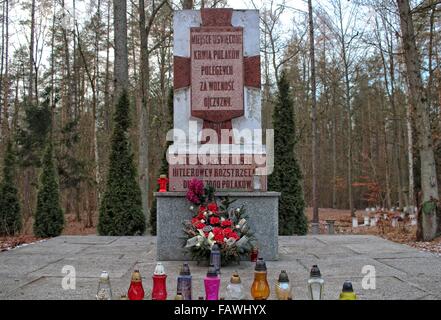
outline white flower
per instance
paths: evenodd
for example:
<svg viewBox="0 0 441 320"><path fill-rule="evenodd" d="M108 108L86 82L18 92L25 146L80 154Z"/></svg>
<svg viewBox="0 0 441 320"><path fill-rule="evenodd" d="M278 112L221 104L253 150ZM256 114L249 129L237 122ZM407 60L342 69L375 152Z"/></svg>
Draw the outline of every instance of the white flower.
<svg viewBox="0 0 441 320"><path fill-rule="evenodd" d="M207 239L208 243L210 246L210 247L216 242L213 240L214 236L214 235L211 231L208 235Z"/></svg>
<svg viewBox="0 0 441 320"><path fill-rule="evenodd" d="M236 229L240 229L241 228L240 225L236 225L235 227Z"/></svg>
<svg viewBox="0 0 441 320"><path fill-rule="evenodd" d="M240 212L240 208L237 208L236 211L237 212L239 213Z"/></svg>
<svg viewBox="0 0 441 320"><path fill-rule="evenodd" d="M204 221L202 218L201 223L205 223L205 219Z"/></svg>
<svg viewBox="0 0 441 320"><path fill-rule="evenodd" d="M194 207L192 206L190 206L190 210L193 211L194 209Z"/></svg>
<svg viewBox="0 0 441 320"><path fill-rule="evenodd" d="M225 218L223 217L222 216L220 220L221 222L225 221Z"/></svg>

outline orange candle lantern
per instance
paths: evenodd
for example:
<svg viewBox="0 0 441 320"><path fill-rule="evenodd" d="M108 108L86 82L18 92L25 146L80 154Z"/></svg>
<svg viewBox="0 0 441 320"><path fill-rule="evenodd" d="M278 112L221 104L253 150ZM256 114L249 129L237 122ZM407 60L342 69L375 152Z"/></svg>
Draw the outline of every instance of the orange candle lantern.
<svg viewBox="0 0 441 320"><path fill-rule="evenodd" d="M270 290L269 285L267 279L267 270L265 261L261 258L258 258L255 268L255 274L253 283L251 287L251 294L254 300L266 300L270 294Z"/></svg>

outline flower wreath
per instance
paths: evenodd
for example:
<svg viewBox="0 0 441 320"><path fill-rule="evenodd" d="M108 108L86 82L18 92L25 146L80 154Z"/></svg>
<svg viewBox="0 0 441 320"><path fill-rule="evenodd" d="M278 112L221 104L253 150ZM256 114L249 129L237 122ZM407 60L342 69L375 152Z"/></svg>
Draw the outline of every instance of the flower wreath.
<svg viewBox="0 0 441 320"><path fill-rule="evenodd" d="M209 260L212 245L217 243L220 248L222 262L224 265L234 261L239 262L241 257L249 254L253 247L253 243L255 239L248 225L244 206L230 210L230 206L235 200L230 201L228 197L221 197L218 205L214 197L215 189L209 186L204 186L203 181L194 178L190 181L187 193L187 200L193 204L189 207L193 214L193 219L184 222L184 232L186 236L184 246L190 253L194 261Z"/></svg>

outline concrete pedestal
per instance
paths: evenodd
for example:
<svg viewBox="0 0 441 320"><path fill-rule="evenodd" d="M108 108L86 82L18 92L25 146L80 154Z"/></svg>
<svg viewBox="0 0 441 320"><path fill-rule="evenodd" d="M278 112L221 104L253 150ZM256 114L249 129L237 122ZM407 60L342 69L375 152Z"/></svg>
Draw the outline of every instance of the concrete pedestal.
<svg viewBox="0 0 441 320"><path fill-rule="evenodd" d="M245 205L248 223L258 242L259 250L259 255L266 260L278 260L278 200L281 193L275 192L217 192L216 197L227 196L236 200L231 207L238 207ZM190 205L186 198L186 192L169 192L159 193L154 193L157 198L157 261L178 260L190 260L191 256L185 253L183 246L184 241L183 222L192 218L192 213L189 209Z"/></svg>

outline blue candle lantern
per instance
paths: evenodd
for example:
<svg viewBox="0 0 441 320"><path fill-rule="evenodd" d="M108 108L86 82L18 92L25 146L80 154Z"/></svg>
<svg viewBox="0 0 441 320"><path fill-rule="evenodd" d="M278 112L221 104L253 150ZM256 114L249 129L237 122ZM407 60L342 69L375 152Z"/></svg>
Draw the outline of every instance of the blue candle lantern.
<svg viewBox="0 0 441 320"><path fill-rule="evenodd" d="M213 265L216 270L217 273L220 274L221 262L221 256L220 249L217 243L214 243L212 246L211 250L210 259L210 265Z"/></svg>
<svg viewBox="0 0 441 320"><path fill-rule="evenodd" d="M181 295L182 296L182 300L192 300L192 278L190 270L188 263L184 263L182 267L181 268L180 273L177 279L177 295Z"/></svg>

